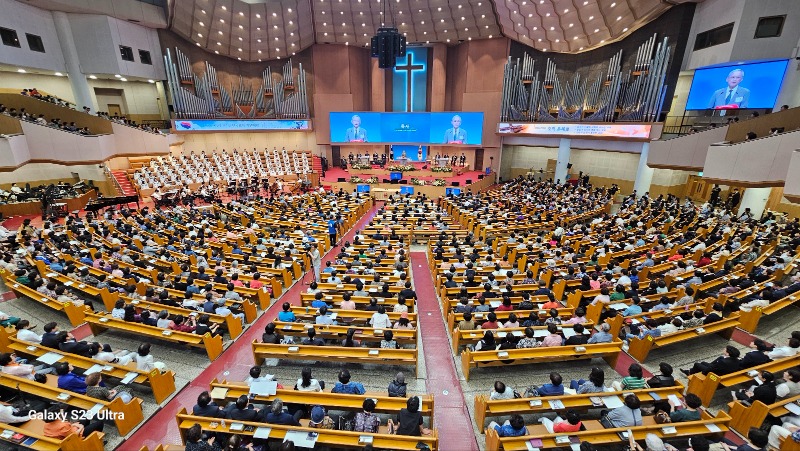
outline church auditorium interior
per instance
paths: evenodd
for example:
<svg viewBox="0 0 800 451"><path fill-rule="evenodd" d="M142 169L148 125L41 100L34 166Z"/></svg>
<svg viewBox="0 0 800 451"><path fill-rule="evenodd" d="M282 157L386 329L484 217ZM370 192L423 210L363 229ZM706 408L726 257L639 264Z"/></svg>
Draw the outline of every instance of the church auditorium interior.
<svg viewBox="0 0 800 451"><path fill-rule="evenodd" d="M439 450L444 451L800 451L800 8L789 0L0 0L0 450L135 451Z"/></svg>

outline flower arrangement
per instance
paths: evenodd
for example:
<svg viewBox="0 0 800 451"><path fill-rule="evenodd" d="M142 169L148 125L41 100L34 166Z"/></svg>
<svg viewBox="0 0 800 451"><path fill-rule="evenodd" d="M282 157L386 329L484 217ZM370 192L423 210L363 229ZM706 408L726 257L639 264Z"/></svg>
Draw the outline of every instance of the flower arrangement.
<svg viewBox="0 0 800 451"><path fill-rule="evenodd" d="M387 167L388 170L394 172L406 172L415 171L416 167L412 165L392 165Z"/></svg>
<svg viewBox="0 0 800 451"><path fill-rule="evenodd" d="M358 176L351 176L349 180L350 183L364 183L364 180Z"/></svg>
<svg viewBox="0 0 800 451"><path fill-rule="evenodd" d="M415 178L411 178L411 180L410 180L412 185L423 186L425 185L425 182L426 181Z"/></svg>
<svg viewBox="0 0 800 451"><path fill-rule="evenodd" d="M355 163L351 165L351 169L362 170L368 169L372 169L372 165L371 164L359 163Z"/></svg>
<svg viewBox="0 0 800 451"><path fill-rule="evenodd" d="M437 166L438 167L433 167L432 166L431 171L435 173L442 173L453 172L453 168L450 166L439 167Z"/></svg>
<svg viewBox="0 0 800 451"><path fill-rule="evenodd" d="M365 180L365 182L368 184L377 184L379 180L378 177L374 176L373 176Z"/></svg>
<svg viewBox="0 0 800 451"><path fill-rule="evenodd" d="M441 187L442 186L446 186L446 181L443 179L435 179L432 183L433 186Z"/></svg>

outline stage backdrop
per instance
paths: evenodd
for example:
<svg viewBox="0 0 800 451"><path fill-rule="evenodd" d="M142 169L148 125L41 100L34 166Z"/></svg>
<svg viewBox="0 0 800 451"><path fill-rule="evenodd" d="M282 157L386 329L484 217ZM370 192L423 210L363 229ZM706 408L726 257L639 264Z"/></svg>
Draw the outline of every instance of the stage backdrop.
<svg viewBox="0 0 800 451"><path fill-rule="evenodd" d="M361 112L330 112L330 121L331 143L345 143L360 142L379 143L450 144L479 146L482 142L483 112L395 113Z"/></svg>

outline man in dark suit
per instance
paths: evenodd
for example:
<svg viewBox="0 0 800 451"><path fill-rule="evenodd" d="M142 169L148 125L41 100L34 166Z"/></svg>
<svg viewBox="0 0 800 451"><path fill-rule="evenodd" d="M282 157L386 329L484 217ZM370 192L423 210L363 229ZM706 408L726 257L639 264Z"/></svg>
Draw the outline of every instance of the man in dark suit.
<svg viewBox="0 0 800 451"><path fill-rule="evenodd" d="M59 344L57 340L58 328L57 323L54 322L46 323L43 329L44 333L42 336L41 345L51 348L56 348L57 350Z"/></svg>
<svg viewBox="0 0 800 451"><path fill-rule="evenodd" d="M223 417L225 412L215 403L211 399L210 395L208 391L204 391L197 397L197 404L193 408L192 415L218 418Z"/></svg>
<svg viewBox="0 0 800 451"><path fill-rule="evenodd" d="M225 409L225 417L229 419L240 421L255 421L257 416L258 411L254 409L252 405L249 405L249 400L247 395L241 395L234 404L232 404Z"/></svg>
<svg viewBox="0 0 800 451"><path fill-rule="evenodd" d="M740 369L745 369L760 365L771 361L771 358L767 354L770 348L765 342L760 339L756 339L750 346L755 349L745 354L740 363Z"/></svg>
<svg viewBox="0 0 800 451"><path fill-rule="evenodd" d="M688 376L689 374L701 373L705 375L709 373L713 373L717 375L724 375L740 370L740 360L739 362L740 351L733 346L730 345L725 348L724 354L711 362L696 362L690 370L681 369L681 372Z"/></svg>
<svg viewBox="0 0 800 451"><path fill-rule="evenodd" d="M411 283L412 282L408 281L405 283L405 287L404 289L400 291L400 296L402 296L406 298L407 299L416 299L417 295L415 291L411 288Z"/></svg>
<svg viewBox="0 0 800 451"><path fill-rule="evenodd" d="M661 362L659 365L660 374L655 375L647 381L649 387L654 388L675 386L675 380L673 376L673 367L665 362Z"/></svg>
<svg viewBox="0 0 800 451"><path fill-rule="evenodd" d="M90 350L90 346L84 341L77 342L67 331L59 331L56 338L59 344L58 348L63 351L69 353L79 355L86 357L91 357Z"/></svg>

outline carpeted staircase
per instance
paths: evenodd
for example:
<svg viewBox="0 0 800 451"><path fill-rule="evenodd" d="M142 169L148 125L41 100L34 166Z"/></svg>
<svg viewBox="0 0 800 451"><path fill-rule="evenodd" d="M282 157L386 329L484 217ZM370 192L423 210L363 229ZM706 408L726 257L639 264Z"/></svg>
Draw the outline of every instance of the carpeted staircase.
<svg viewBox="0 0 800 451"><path fill-rule="evenodd" d="M122 170L112 170L111 173L118 183L118 186L122 188L122 192L118 194L127 196L132 195L138 194L128 178L126 171Z"/></svg>

